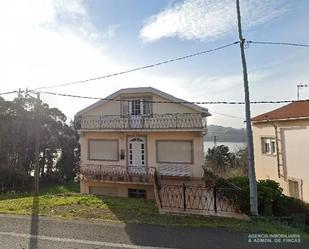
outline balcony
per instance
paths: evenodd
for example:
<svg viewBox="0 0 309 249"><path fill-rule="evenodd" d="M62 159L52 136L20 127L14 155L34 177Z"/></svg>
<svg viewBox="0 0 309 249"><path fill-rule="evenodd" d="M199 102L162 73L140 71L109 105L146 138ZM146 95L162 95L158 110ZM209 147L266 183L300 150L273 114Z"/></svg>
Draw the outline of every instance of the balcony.
<svg viewBox="0 0 309 249"><path fill-rule="evenodd" d="M121 165L110 165L88 164L81 164L80 171L82 179L87 180L92 180L109 182L132 182L137 183L152 184L154 180L154 175L156 170L159 176L174 177L192 177L192 165L174 164L169 165L165 164L159 164L157 169L153 167L143 167L131 166L129 167Z"/></svg>
<svg viewBox="0 0 309 249"><path fill-rule="evenodd" d="M154 114L145 116L141 115L132 116L109 115L97 116L92 115L79 117L77 124L78 129L87 130L159 130L165 129L188 130L200 130L205 131L207 127L206 118L202 114L198 113L176 113L174 114Z"/></svg>
<svg viewBox="0 0 309 249"><path fill-rule="evenodd" d="M81 178L85 180L93 180L109 182L109 181L114 182L131 182L147 184L147 183L152 184L154 178L155 168L135 167L128 167L120 165L108 165L86 164L82 164L80 167Z"/></svg>

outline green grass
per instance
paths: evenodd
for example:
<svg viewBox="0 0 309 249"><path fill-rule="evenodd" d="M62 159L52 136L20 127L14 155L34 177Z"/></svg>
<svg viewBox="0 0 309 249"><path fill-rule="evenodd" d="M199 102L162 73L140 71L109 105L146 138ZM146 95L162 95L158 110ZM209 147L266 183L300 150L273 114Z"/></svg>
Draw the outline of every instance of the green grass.
<svg viewBox="0 0 309 249"><path fill-rule="evenodd" d="M301 233L305 239L309 241L309 235L296 228L272 223L264 219L257 219L254 221L243 221L231 218L211 217L207 217L192 215L182 215L160 214L154 202L150 200L128 198L96 196L79 194L79 187L75 184L68 184L59 186L47 187L41 189L39 197L33 197L30 193L8 194L0 195L0 213L24 215L30 215L33 213L37 213L42 216L54 217L70 219L92 219L113 222L119 222L141 224L147 224L177 226L205 227L222 228L244 232L285 233Z"/></svg>

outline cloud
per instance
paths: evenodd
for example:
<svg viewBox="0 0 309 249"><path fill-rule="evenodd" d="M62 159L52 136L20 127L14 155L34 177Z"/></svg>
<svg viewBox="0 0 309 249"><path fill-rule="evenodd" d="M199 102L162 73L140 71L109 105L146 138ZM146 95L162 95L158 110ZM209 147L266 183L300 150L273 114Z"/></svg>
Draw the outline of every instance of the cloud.
<svg viewBox="0 0 309 249"><path fill-rule="evenodd" d="M92 22L84 2L76 0L69 1L31 0L27 2L10 0L11 1L0 1L0 25L1 35L0 44L1 92L28 88L32 89L42 86L46 86L90 78L133 68L135 65L126 65L113 59L111 49L106 45L105 40L113 37L119 25L110 25L98 30ZM153 86L181 97L183 92L175 92L174 88L181 80L153 74L149 71L144 71L121 76L63 88L50 89L50 91L90 96L104 97L121 88L143 86ZM42 94L41 98L51 106L57 107L61 110L71 119L77 112L95 101L51 96Z"/></svg>
<svg viewBox="0 0 309 249"><path fill-rule="evenodd" d="M124 69L124 66L113 61L109 55L108 48L105 47L104 39L108 39L105 34L97 30L94 24L92 23L83 1L75 0L66 1L39 0L19 1L11 0L9 1L0 1L0 30L1 34L0 43L0 62L1 72L0 76L1 88L1 92L26 88L33 89L37 87L65 82L78 80L118 71ZM86 104L80 100L76 106L71 106L71 99L58 99L43 96L41 97L52 106L56 106L62 110L71 117ZM103 90L104 85L93 85L98 88L88 87L83 88L84 95L93 95L96 90L100 89L102 97L106 94ZM75 86L70 88L54 89L58 91L70 92L81 95L80 86ZM113 27L105 26L110 38L113 35L117 26Z"/></svg>
<svg viewBox="0 0 309 249"><path fill-rule="evenodd" d="M104 43L101 38L106 37L96 30L95 26L91 22L87 11L82 0L61 1L57 0L33 0L25 1L9 0L11 1L0 1L0 28L1 32L0 47L0 66L2 70L0 81L6 82L6 86L15 87L28 87L33 88L37 86L58 82L69 81L96 75L99 73L104 73L119 69L122 65L116 65L109 57L105 50ZM107 25L108 35L111 36L117 27L111 28Z"/></svg>
<svg viewBox="0 0 309 249"><path fill-rule="evenodd" d="M177 37L188 40L197 39L203 40L208 39L216 39L226 34L236 31L236 8L234 0L187 0L168 7L159 13L149 18L140 32L140 37L145 41L154 41L166 37ZM241 3L241 9L244 28L250 28L268 21L284 13L287 9L286 1L268 0L243 0Z"/></svg>
<svg viewBox="0 0 309 249"><path fill-rule="evenodd" d="M118 24L114 24L109 26L108 26L105 32L103 32L103 36L109 39L113 38L115 36L117 29L121 26Z"/></svg>

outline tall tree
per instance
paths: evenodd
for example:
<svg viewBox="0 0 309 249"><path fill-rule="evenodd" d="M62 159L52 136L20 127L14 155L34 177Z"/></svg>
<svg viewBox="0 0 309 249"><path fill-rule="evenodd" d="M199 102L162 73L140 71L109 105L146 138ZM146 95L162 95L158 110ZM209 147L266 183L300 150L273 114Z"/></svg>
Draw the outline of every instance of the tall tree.
<svg viewBox="0 0 309 249"><path fill-rule="evenodd" d="M6 101L0 97L0 186L6 186L19 185L30 181L34 167L35 135L35 112L36 99L26 96L22 96L11 101ZM52 178L59 181L64 180L72 180L75 176L79 154L78 135L72 124L68 125L66 116L57 108L51 108L45 103L41 102L39 110L40 156L40 175L43 180L48 181Z"/></svg>

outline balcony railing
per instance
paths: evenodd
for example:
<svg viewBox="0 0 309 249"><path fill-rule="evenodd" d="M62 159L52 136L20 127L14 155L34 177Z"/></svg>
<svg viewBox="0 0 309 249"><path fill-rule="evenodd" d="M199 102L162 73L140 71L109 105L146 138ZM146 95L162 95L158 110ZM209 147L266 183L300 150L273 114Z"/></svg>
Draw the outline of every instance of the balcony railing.
<svg viewBox="0 0 309 249"><path fill-rule="evenodd" d="M121 165L111 165L89 164L80 164L80 172L83 179L95 180L104 181L114 181L137 182L153 182L154 172L157 170L153 167L129 166L128 167ZM157 171L158 175L162 176L173 177L192 177L192 165L174 164L169 165L165 164L159 164Z"/></svg>
<svg viewBox="0 0 309 249"><path fill-rule="evenodd" d="M205 130L207 126L206 119L202 114L196 113L178 113L176 114L154 114L146 116L140 115L132 116L109 115L97 116L93 115L87 116L83 116L78 119L77 125L78 129L94 130L99 129L121 130L144 129L196 129Z"/></svg>
<svg viewBox="0 0 309 249"><path fill-rule="evenodd" d="M150 167L142 167L132 166L128 167L120 165L108 165L86 164L80 164L80 172L83 179L103 181L111 181L134 182L153 182L153 178L155 169Z"/></svg>

